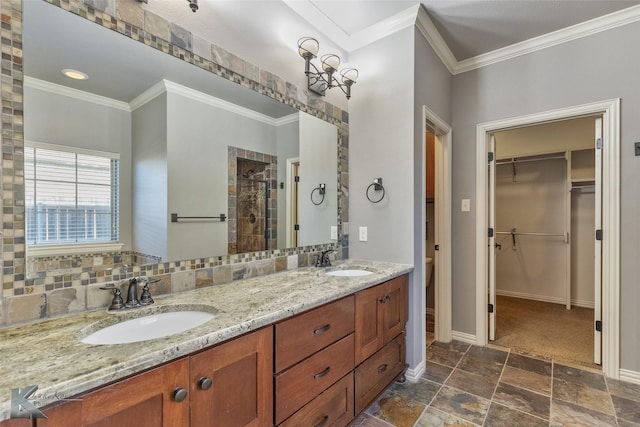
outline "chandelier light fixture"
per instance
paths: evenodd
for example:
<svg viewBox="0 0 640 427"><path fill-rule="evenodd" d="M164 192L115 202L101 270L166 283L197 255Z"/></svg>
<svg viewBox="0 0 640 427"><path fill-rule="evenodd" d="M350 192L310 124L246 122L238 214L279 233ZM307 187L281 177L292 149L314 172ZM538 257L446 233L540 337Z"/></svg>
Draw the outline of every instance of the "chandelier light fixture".
<svg viewBox="0 0 640 427"><path fill-rule="evenodd" d="M319 44L317 40L311 37L303 37L298 40L298 52L305 61L305 74L308 78L308 89L314 93L324 96L327 89L338 87L343 91L348 99L351 97L351 86L356 83L358 76L358 70L354 68L346 68L340 71L340 74L342 82L338 81L335 75L338 71L340 63L340 58L334 54L329 54L323 55L320 59L322 71L317 68L310 60L316 58L319 50Z"/></svg>

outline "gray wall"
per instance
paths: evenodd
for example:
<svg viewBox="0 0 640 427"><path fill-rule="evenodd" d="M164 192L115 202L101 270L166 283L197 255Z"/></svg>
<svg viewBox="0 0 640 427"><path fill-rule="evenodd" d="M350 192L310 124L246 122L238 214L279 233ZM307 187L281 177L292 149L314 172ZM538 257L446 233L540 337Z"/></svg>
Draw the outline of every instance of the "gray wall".
<svg viewBox="0 0 640 427"><path fill-rule="evenodd" d="M621 368L640 372L640 344L636 326L640 321L636 303L640 300L640 288L637 282L640 272L640 226L637 220L640 216L640 200L637 191L640 180L640 159L633 156L633 142L640 139L640 94L637 81L640 74L640 57L628 48L630 42L640 38L640 22L628 25L455 76L453 80L453 205L457 206L461 198L472 198L472 211L475 206L475 140L476 124L483 122L620 97L622 101L621 122L621 254L621 345ZM475 215L466 215L454 209L452 217L453 223L453 330L475 334L475 245L470 241L475 235Z"/></svg>
<svg viewBox="0 0 640 427"><path fill-rule="evenodd" d="M166 213L167 209L167 132L165 124L167 119L167 101L166 94L159 96L132 112L133 130L132 134L133 146L132 154L133 162L133 212L133 221L135 225L133 231L135 250L145 254L158 256L167 261L167 243L166 239L167 227Z"/></svg>
<svg viewBox="0 0 640 427"><path fill-rule="evenodd" d="M182 216L214 216L228 212L228 147L232 146L270 155L276 155L276 127L235 113L170 92L168 96L167 142L168 160L168 192L167 215L174 212ZM168 223L168 259L177 260L227 254L228 233L227 222L209 221Z"/></svg>
<svg viewBox="0 0 640 427"><path fill-rule="evenodd" d="M299 245L306 246L325 243L330 241L330 226L337 226L337 201L338 197L337 178L337 127L329 123L303 112L299 112L300 157L300 169L299 198L298 203L301 226L299 236ZM314 191L321 183L325 184L325 196L321 196L318 191ZM313 205L311 195L312 191L313 195Z"/></svg>
<svg viewBox="0 0 640 427"><path fill-rule="evenodd" d="M407 28L350 54L350 59L363 71L349 103L350 123L349 159L350 183L349 205L350 213L350 257L388 261L414 265L416 269L410 278L409 301L409 321L407 331L407 361L413 369L424 360L425 342L423 330L425 303L425 290L421 275L424 264L424 234L414 232L421 229L424 220L425 200L423 161L422 106L427 105L444 120L451 122L451 76L428 44L415 28ZM382 177L386 195L380 203L372 204L365 196L366 187L377 177ZM368 226L368 242L360 242L357 232L360 226ZM378 196L371 191L372 198Z"/></svg>
<svg viewBox="0 0 640 427"><path fill-rule="evenodd" d="M131 200L132 196L130 184L131 179L131 117L128 111L73 98L34 88L24 85L24 131L26 140L90 149L120 154L120 241L124 243L123 250L130 250L132 246L132 213Z"/></svg>
<svg viewBox="0 0 640 427"><path fill-rule="evenodd" d="M350 220L349 227L350 240L349 245L350 257L413 264L413 198L414 132L413 128L414 90L413 76L414 64L414 28L407 28L350 54L350 61L357 63L362 72L349 103L350 123L349 154L349 180L350 184L349 203ZM374 204L368 201L365 195L366 188L378 177L382 178L386 193L385 197L380 203ZM361 225L368 227L368 242L359 242L358 229ZM372 189L371 198L378 197Z"/></svg>
<svg viewBox="0 0 640 427"><path fill-rule="evenodd" d="M423 36L416 29L415 34L415 94L414 125L415 141L414 145L415 155L414 197L415 201L414 208L415 212L414 221L414 230L421 230L425 223L427 214L425 203L426 189L424 189L425 173L422 162L426 157L424 150L424 143L426 136L422 134L423 106L427 107L451 126L451 106L452 76L440 60ZM425 267L425 255L432 256L435 232L434 225L434 204L430 203L429 222L430 249L425 248L424 253L422 247L425 236L421 233L415 232L414 249L415 258L414 263L416 269L415 273L418 277L416 281L420 280L421 272ZM426 307L435 308L435 297L434 274L426 296Z"/></svg>

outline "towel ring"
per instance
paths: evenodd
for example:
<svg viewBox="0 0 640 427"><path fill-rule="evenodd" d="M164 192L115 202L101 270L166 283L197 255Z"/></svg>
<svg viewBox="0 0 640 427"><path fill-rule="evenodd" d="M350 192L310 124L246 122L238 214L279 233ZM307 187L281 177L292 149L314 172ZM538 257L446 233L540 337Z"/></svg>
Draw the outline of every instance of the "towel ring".
<svg viewBox="0 0 640 427"><path fill-rule="evenodd" d="M367 187L366 192L366 196L368 200L372 203L378 203L384 199L386 193L384 188L382 184L382 178L375 178L373 182ZM382 196L377 200L372 200L369 194L371 187L374 187L374 191L382 191Z"/></svg>
<svg viewBox="0 0 640 427"><path fill-rule="evenodd" d="M319 184L319 186L313 189L311 193L311 200L313 204L317 206L323 203L325 196L325 184ZM321 199L317 204L314 200L314 194L317 190L322 197Z"/></svg>

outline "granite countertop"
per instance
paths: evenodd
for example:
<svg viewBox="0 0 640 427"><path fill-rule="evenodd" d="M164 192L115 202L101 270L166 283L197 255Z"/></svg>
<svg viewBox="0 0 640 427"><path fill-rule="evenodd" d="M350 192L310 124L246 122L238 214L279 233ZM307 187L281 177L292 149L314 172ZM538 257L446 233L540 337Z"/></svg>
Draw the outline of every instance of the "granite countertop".
<svg viewBox="0 0 640 427"><path fill-rule="evenodd" d="M46 400L38 402L29 399L36 407L52 403L51 397L67 398L221 342L390 279L411 271L412 267L408 265L356 260L346 260L326 269L308 267L155 298L155 305L114 314L104 310L85 312L39 322L0 329L0 421L9 417L11 389L38 385L37 396L46 396ZM82 330L97 322L108 321L116 316L131 317L158 312L166 305L199 306L212 306L218 311L213 319L193 329L166 337L135 343L111 345L92 345L81 343ZM328 270L359 267L375 273L370 275L355 277L338 277L327 275Z"/></svg>

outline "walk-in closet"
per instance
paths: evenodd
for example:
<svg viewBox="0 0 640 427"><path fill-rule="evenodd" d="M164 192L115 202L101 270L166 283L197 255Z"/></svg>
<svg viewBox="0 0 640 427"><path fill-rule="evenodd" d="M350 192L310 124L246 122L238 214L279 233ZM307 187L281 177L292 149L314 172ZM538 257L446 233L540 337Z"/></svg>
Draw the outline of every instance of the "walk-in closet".
<svg viewBox="0 0 640 427"><path fill-rule="evenodd" d="M595 116L575 119L503 131L495 134L495 208L495 273L496 313L495 344L532 354L587 365L593 364L594 350L593 326L595 293L599 292L594 270L596 214L596 183Z"/></svg>

